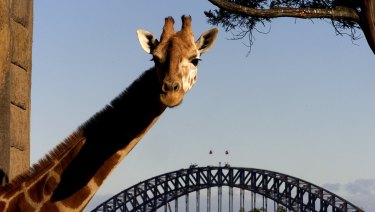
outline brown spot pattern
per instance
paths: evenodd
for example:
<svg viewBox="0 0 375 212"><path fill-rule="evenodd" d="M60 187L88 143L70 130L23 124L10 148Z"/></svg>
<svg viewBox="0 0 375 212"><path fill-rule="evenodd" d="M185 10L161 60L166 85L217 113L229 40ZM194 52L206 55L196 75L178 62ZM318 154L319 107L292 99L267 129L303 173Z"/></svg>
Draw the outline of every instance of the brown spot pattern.
<svg viewBox="0 0 375 212"><path fill-rule="evenodd" d="M43 212L48 212L61 211L55 204L51 203L46 203L48 204L44 204L40 211Z"/></svg>
<svg viewBox="0 0 375 212"><path fill-rule="evenodd" d="M80 190L66 199L62 201L64 205L70 208L75 209L80 207L84 201L85 200L86 200L89 195L90 197L90 189L86 187L85 187Z"/></svg>
<svg viewBox="0 0 375 212"><path fill-rule="evenodd" d="M58 183L56 179L52 176L49 176L46 185L45 183L44 194L46 196L51 196L56 187L57 187Z"/></svg>
<svg viewBox="0 0 375 212"><path fill-rule="evenodd" d="M44 176L44 177L38 180L35 184L29 188L28 193L29 197L35 202L39 203L40 201L41 203L44 198L44 191L43 193L45 183L46 183L47 176Z"/></svg>
<svg viewBox="0 0 375 212"><path fill-rule="evenodd" d="M4 211L5 209L6 203L1 201L0 204L0 211Z"/></svg>
<svg viewBox="0 0 375 212"><path fill-rule="evenodd" d="M34 207L31 206L27 201L24 193L21 193L18 195L9 202L9 208L8 206L7 211L33 211Z"/></svg>

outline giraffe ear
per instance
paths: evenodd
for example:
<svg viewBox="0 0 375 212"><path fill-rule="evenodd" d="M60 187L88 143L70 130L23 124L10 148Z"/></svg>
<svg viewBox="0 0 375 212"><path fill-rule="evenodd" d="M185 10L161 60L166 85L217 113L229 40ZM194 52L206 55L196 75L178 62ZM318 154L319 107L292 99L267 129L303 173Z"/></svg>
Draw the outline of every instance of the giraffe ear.
<svg viewBox="0 0 375 212"><path fill-rule="evenodd" d="M151 34L153 33L147 32L149 31L139 29L137 32L138 39L142 47L147 53L151 54L154 49L156 48L159 43L159 41Z"/></svg>
<svg viewBox="0 0 375 212"><path fill-rule="evenodd" d="M206 52L212 48L215 42L218 35L218 30L217 28L213 28L203 33L198 39L195 44L200 54L204 54L202 53Z"/></svg>

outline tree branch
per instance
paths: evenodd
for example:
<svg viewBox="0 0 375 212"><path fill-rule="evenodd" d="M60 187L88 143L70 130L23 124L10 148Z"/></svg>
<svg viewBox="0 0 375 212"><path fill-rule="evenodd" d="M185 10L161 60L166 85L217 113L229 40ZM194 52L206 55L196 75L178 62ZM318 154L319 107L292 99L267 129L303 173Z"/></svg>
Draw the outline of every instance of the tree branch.
<svg viewBox="0 0 375 212"><path fill-rule="evenodd" d="M347 20L357 22L359 22L360 18L358 14L354 9L346 7L337 7L333 9L327 8L328 9L316 8L284 8L278 7L267 9L259 9L242 6L237 4L231 3L226 0L208 0L213 4L232 13L250 16L255 17L265 18L286 17L291 17L307 19L316 18L328 18L334 20Z"/></svg>
<svg viewBox="0 0 375 212"><path fill-rule="evenodd" d="M375 54L375 0L367 0L365 1L361 1L363 10L362 8L361 14L362 12L360 24L368 43L374 54Z"/></svg>

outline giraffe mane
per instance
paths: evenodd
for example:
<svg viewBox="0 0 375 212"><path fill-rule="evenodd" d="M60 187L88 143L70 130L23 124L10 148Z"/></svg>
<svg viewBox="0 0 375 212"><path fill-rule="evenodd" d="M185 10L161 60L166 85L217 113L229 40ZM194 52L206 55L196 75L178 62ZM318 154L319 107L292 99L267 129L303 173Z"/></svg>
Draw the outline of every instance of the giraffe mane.
<svg viewBox="0 0 375 212"><path fill-rule="evenodd" d="M38 173L43 173L42 171L49 168L54 164L53 162L59 158L65 153L72 148L73 148L80 143L76 141L83 137L80 128L79 128L75 132L66 138L61 143L56 146L51 150L42 158L36 163L31 166L29 170L19 175L12 180L8 183L0 188L0 193L9 191L17 188L22 185L23 182L31 180L36 178L39 176Z"/></svg>
<svg viewBox="0 0 375 212"><path fill-rule="evenodd" d="M11 190L15 190L22 186L22 183L28 181L32 181L40 176L39 173L44 173L43 171L49 168L54 165L54 161L59 160L65 154L69 154L69 151L81 143L81 141L84 142L85 137L84 133L85 129L90 128L90 125L94 124L98 122L110 112L123 105L119 104L120 101L127 98L129 91L134 87L136 83L133 83L116 97L106 106L101 110L95 114L74 131L74 132L51 150L43 157L36 163L31 166L30 169L16 177L8 183L0 187L0 195L5 192L10 192ZM139 81L143 78L150 78L150 75L145 73L153 73L154 67L141 74L139 78L135 80L135 82ZM66 164L62 164L63 166Z"/></svg>
<svg viewBox="0 0 375 212"><path fill-rule="evenodd" d="M104 113L105 115L107 111L113 110L113 108L110 104L105 107L90 118L79 127L75 131L56 146L45 155L37 162L32 165L29 170L26 171L17 176L12 180L8 183L0 187L0 194L8 192L12 190L18 189L18 187L22 186L22 182L31 181L39 177L39 173L44 173L43 171L49 168L54 165L54 161L59 160L65 154L69 154L69 151L78 145L82 142L84 142L84 128L85 128L92 123L98 121ZM127 94L127 90L125 90L115 99L120 98Z"/></svg>

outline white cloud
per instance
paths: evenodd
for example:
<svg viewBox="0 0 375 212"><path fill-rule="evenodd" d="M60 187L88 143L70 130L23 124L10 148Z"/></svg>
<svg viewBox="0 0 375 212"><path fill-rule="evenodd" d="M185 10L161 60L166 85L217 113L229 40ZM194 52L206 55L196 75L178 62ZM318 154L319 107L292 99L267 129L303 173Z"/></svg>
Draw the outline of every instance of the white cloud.
<svg viewBox="0 0 375 212"><path fill-rule="evenodd" d="M375 179L357 179L357 180L350 182L346 184L340 184L336 183L323 185L322 187L344 198L348 201L362 208L366 211L375 211Z"/></svg>
<svg viewBox="0 0 375 212"><path fill-rule="evenodd" d="M346 190L351 193L354 194L369 194L367 195L375 194L375 179L359 179L352 182L351 182L346 185Z"/></svg>

